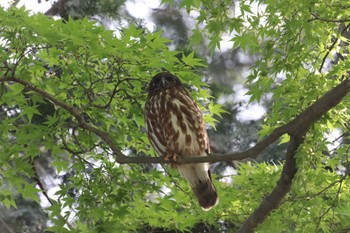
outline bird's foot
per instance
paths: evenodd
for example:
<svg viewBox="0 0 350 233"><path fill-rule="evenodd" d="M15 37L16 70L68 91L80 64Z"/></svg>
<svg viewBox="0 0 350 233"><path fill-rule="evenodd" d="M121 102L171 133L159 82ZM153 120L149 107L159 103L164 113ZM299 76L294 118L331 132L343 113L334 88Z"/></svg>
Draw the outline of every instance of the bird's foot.
<svg viewBox="0 0 350 233"><path fill-rule="evenodd" d="M169 154L165 156L164 157L164 161L169 162L170 162L170 166L173 167L175 167L175 164L177 160L177 156L179 155L175 154Z"/></svg>

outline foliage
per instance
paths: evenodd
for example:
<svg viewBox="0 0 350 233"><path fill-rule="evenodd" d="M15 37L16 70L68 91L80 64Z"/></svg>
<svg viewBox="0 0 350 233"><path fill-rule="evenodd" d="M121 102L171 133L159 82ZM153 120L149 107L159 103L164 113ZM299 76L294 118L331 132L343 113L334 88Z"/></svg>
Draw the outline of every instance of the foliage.
<svg viewBox="0 0 350 233"><path fill-rule="evenodd" d="M23 9L0 9L0 78L16 77L29 83L73 108L71 112L55 104L29 86L2 80L0 88L0 155L1 178L0 201L7 207L16 207L13 190L24 198L38 201L38 188L34 182L38 175L33 166L36 158L44 152L50 154L51 165L63 180L56 194L57 198L48 209L52 226L50 230L57 232L120 232L193 231L200 226L203 232L212 229L225 232L237 230L275 185L281 173L281 165L265 163L240 164L237 176L233 176L233 182L221 182L225 177L215 176L221 203L210 212L203 212L194 201L187 184L173 171L154 166L116 163L111 151L101 139L87 130L79 127L79 122L72 114L76 108L83 112L84 120L113 136L114 144L130 156L137 154L154 154L142 129L143 123L142 111L148 80L160 70L169 70L194 88L192 94L202 104L201 108L207 113L206 122L215 123L214 115L220 115L222 109L207 100L211 97L195 68L206 64L193 54L169 50L167 46L169 41L161 36L161 32L150 33L133 25L122 29L118 38L111 32L85 19L80 20L56 21L40 14L31 16ZM220 47L221 37L227 32L232 38L233 48L240 47L244 52L255 54L259 57L247 79L251 101L258 100L272 94L267 117L260 133L261 139L274 129L288 122L343 79L350 67L347 59L349 14L344 8L349 7L344 2L274 1L238 1L234 7L231 1L186 1L179 3L187 12L198 11L197 24L193 31L191 46L198 46L207 36L212 51ZM347 104L349 96L312 127L297 155L298 172L294 180L292 189L279 207L258 227L257 232L270 232L273 228L282 232L340 232L350 228L348 221L350 209L349 190L349 145L345 140L349 133L348 123L350 114ZM331 149L327 135L335 129L343 132L334 142L340 143ZM282 143L288 142L289 138L284 137Z"/></svg>
<svg viewBox="0 0 350 233"><path fill-rule="evenodd" d="M86 19L79 21L70 20L66 22L52 20L41 14L31 16L23 9L12 8L7 11L1 10L1 71L1 77L17 77L28 82L69 106L83 111L84 117L87 121L113 136L114 143L127 153L130 148L138 153L149 153L149 143L143 130L143 109L147 84L151 77L162 70L168 70L201 92L192 92L195 98L202 101L207 100L210 96L199 76L193 70L193 66L203 66L203 62L192 54L184 55L178 51L172 51L167 48L168 41L160 36L161 32L149 33L132 25L121 30L120 38L114 37L113 32L97 26ZM120 166L115 163L110 151L98 137L85 130L79 129L78 123L71 113L49 101L42 95L21 85L10 82L2 82L0 104L4 113L1 119L1 182L8 184L1 187L0 198L6 207L16 207L12 190L14 190L24 198L38 201L36 184L27 180L37 176L32 164L40 153L50 151L52 163L58 174L66 173L66 181L60 185L60 189L56 194L58 198L49 209L54 225L51 230L60 232L70 216L70 211L64 211L65 208L76 211L76 231L108 231L112 229L127 230L137 229L144 224L156 225L145 212L153 208L164 216L168 216L172 207L181 209L185 202L177 203L167 194L168 202L163 201L158 205L150 205L164 195L162 189L165 185L169 187L174 185L169 181L163 181L163 175L159 172L143 173L144 169L138 166ZM208 107L206 119L213 122L212 115L219 115L221 110L218 106L209 102L203 102ZM174 216L174 227L184 215ZM192 221L187 220L188 224L182 225L182 230L191 225ZM134 219L138 219L139 223L130 224ZM88 229L85 224L96 227Z"/></svg>
<svg viewBox="0 0 350 233"><path fill-rule="evenodd" d="M259 101L267 96L272 95L269 107L269 112L259 136L264 137L271 133L276 127L286 124L303 110L346 77L349 69L348 54L349 28L350 20L348 8L350 3L335 1L330 2L296 1L273 1L235 1L182 1L180 5L189 13L192 11L200 13L196 19L197 23L192 35L192 45L197 46L201 42L203 37L209 39L209 45L213 51L220 48L220 42L223 36L230 37L234 48L240 48L244 53L257 55L258 59L247 78L248 92L251 101ZM268 232L273 228L281 231L312 232L339 232L349 227L343 217L342 213L338 211L341 206L348 206L349 200L343 195L349 191L349 187L342 182L347 180L349 164L348 165L349 146L346 140L349 134L348 124L350 113L347 105L349 97L345 100L313 126L297 156L298 173L293 185L292 195L305 196L306 200L294 199L291 205L284 204L261 225L258 232ZM339 130L341 135L333 141L329 141L328 135L335 130ZM309 229L297 228L301 222L307 223ZM324 173L324 166L338 174ZM284 136L281 142L285 143L290 139ZM282 217L281 212L285 212L286 219ZM162 1L170 4L174 1ZM331 148L334 143L339 146Z"/></svg>

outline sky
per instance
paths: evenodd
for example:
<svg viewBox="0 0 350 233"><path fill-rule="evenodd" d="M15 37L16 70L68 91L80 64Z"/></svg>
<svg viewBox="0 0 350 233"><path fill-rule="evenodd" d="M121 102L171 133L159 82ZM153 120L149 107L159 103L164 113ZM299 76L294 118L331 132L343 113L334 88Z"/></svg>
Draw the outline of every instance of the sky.
<svg viewBox="0 0 350 233"><path fill-rule="evenodd" d="M51 0L50 0L47 2L44 0L43 0L39 5L38 0L20 0L17 6L20 7L25 6L27 10L30 10L34 12L41 12L43 13L49 9L51 5ZM8 0L0 0L0 5L4 7L8 7L14 1Z"/></svg>

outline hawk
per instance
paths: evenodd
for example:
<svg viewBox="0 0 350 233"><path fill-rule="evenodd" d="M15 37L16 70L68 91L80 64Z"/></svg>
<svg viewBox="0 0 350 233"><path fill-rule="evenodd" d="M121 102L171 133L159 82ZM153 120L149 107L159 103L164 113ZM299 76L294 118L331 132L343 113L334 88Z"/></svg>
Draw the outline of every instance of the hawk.
<svg viewBox="0 0 350 233"><path fill-rule="evenodd" d="M176 164L176 158L183 156L207 156L209 152L209 144L202 113L188 92L177 77L168 72L163 72L154 76L149 84L148 91L148 96L145 105L145 114L146 131L149 139L153 147L158 154L166 159L170 159L175 162L172 164L189 183L202 209L208 211L218 203L218 197L216 189L213 184L209 167L209 163L185 164Z"/></svg>

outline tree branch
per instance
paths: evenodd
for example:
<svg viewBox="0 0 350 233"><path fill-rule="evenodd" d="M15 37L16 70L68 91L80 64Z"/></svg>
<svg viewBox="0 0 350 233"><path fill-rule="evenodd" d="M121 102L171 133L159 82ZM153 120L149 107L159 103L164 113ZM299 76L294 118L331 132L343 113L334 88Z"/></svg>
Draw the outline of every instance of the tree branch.
<svg viewBox="0 0 350 233"><path fill-rule="evenodd" d="M290 122L282 126L277 128L268 136L262 140L253 147L245 151L225 154L218 154L200 157L179 157L176 163L195 163L208 162L212 163L226 161L241 160L247 158L253 158L257 157L259 153L274 142L281 136L286 133L292 135L296 135L298 130L306 130L311 124L315 122L330 109L337 105L341 100L349 91L350 87L350 83L349 79L345 79L344 81L323 96L294 119ZM116 145L108 133L99 129L90 123L85 122L82 111L65 103L29 82L19 78L13 77L5 77L0 78L0 82L13 82L18 83L39 94L53 103L71 113L75 117L78 122L78 127L88 130L98 136L109 146L113 153L117 162L122 164L129 163L141 164L148 163L171 163L171 161L166 161L161 157L150 157L142 156L132 157L124 155Z"/></svg>
<svg viewBox="0 0 350 233"><path fill-rule="evenodd" d="M350 87L350 82L348 78L346 80L328 92L313 104L305 110L292 121L285 126L288 128L288 133L291 137L286 154L286 161L283 167L282 173L275 187L269 195L263 200L258 208L256 208L252 215L247 219L237 233L252 233L257 226L264 221L273 210L279 207L286 194L290 191L293 179L297 171L295 156L299 147L303 142L306 134L312 124L322 117L326 112L338 104L349 91ZM286 126L290 125L290 127Z"/></svg>
<svg viewBox="0 0 350 233"><path fill-rule="evenodd" d="M246 220L242 226L236 233L252 233L258 224L262 223L274 209L278 208L285 195L290 191L291 187L292 181L297 170L296 166L295 155L299 145L303 142L303 138L299 138L291 137L287 151L286 156L286 161L283 167L282 173L280 178L278 181L276 186L268 196L263 200L258 208L256 208L252 215Z"/></svg>
<svg viewBox="0 0 350 233"><path fill-rule="evenodd" d="M313 18L308 20L308 22L316 20L325 21L323 22L339 23L343 23L350 22L350 18L338 19L332 19L324 18L320 17L317 13L310 12L313 17Z"/></svg>
<svg viewBox="0 0 350 233"><path fill-rule="evenodd" d="M67 0L59 0L55 2L54 2L51 7L50 9L45 12L45 15L52 16L60 15L64 15L66 10L65 11L66 6L65 5L67 4Z"/></svg>
<svg viewBox="0 0 350 233"><path fill-rule="evenodd" d="M222 154L213 155L201 157L179 157L177 163L187 163L214 162L238 160L250 157L254 158L263 150L278 139L282 135L286 133L290 135L291 139L286 154L286 161L283 167L282 174L274 189L262 202L257 209L253 213L244 223L238 232L253 232L256 227L266 219L271 212L278 207L286 194L290 191L293 179L297 171L295 156L299 147L303 142L306 134L311 125L321 118L325 114L339 103L350 91L350 80L347 78L325 94L292 120L288 123L275 129L271 134L258 143L253 147L245 151L236 153ZM29 89L38 93L56 105L61 107L72 114L78 122L77 127L88 130L101 138L111 149L118 163L168 163L171 161L166 161L161 157L130 157L123 154L115 144L109 134L97 128L92 124L85 122L82 111L72 106L70 106L29 82L15 77L2 77L0 82L14 82L23 85Z"/></svg>
<svg viewBox="0 0 350 233"><path fill-rule="evenodd" d="M321 73L327 58L331 52L334 48L337 43L339 42L339 38L335 38L333 42L329 47L326 53L323 58L320 66L318 70ZM341 36L349 29L350 25L349 23L346 27L344 27L340 33Z"/></svg>

